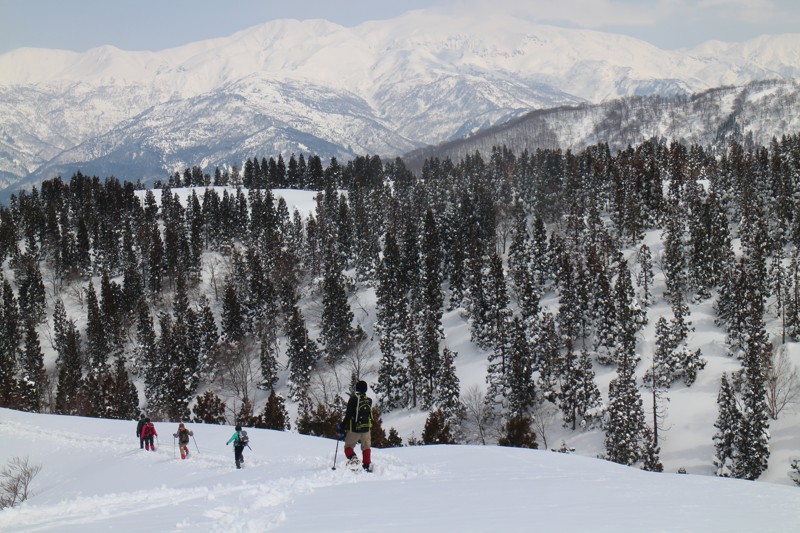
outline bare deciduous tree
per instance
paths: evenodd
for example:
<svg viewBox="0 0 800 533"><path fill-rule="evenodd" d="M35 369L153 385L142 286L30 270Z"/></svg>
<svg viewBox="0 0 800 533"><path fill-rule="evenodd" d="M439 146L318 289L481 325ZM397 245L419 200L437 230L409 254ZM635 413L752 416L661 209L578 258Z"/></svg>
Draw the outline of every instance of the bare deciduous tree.
<svg viewBox="0 0 800 533"><path fill-rule="evenodd" d="M229 397L244 403L252 401L253 395L257 385L257 375L254 369L258 367L258 352L253 342L247 340L241 343L235 342L228 342L220 344L218 366L221 370L219 381L222 389ZM234 404L234 415L236 415L235 402Z"/></svg>
<svg viewBox="0 0 800 533"><path fill-rule="evenodd" d="M212 256L203 262L205 271L209 274L210 283L214 291L214 295L215 301L220 301L219 292L218 279L225 276L229 271L229 266L223 262L224 261L217 256Z"/></svg>
<svg viewBox="0 0 800 533"><path fill-rule="evenodd" d="M547 431L555 419L558 413L557 407L552 402L545 400L535 402L531 410L532 418L532 426L538 436L542 438L543 449L547 449Z"/></svg>
<svg viewBox="0 0 800 533"><path fill-rule="evenodd" d="M786 351L786 345L775 346L773 352L767 378L767 402L771 418L777 420L781 411L788 406L800 402L800 375L796 366L791 361Z"/></svg>
<svg viewBox="0 0 800 533"><path fill-rule="evenodd" d="M344 357L345 366L349 372L348 379L351 374L357 379L365 379L366 376L372 373L374 369L374 365L370 363L375 352L375 345L366 339L362 337L347 351Z"/></svg>
<svg viewBox="0 0 800 533"><path fill-rule="evenodd" d="M0 474L0 509L12 507L26 500L31 496L30 485L35 476L41 471L41 465L33 465L29 463L28 457L22 458L14 456Z"/></svg>
<svg viewBox="0 0 800 533"><path fill-rule="evenodd" d="M483 391L476 385L471 385L462 395L461 400L464 407L465 416L462 421L461 431L465 437L467 443L471 443L476 442L486 446L488 436L493 432L495 421L494 413L488 404L487 405Z"/></svg>

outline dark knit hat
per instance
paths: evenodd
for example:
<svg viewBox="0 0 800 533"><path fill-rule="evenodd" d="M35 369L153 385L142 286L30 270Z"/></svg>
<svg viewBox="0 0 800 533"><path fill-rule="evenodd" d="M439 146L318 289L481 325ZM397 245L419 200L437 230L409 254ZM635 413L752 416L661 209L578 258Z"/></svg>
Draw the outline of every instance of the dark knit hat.
<svg viewBox="0 0 800 533"><path fill-rule="evenodd" d="M356 392L362 393L362 394L367 392L368 386L366 382L362 380L358 381L355 387Z"/></svg>

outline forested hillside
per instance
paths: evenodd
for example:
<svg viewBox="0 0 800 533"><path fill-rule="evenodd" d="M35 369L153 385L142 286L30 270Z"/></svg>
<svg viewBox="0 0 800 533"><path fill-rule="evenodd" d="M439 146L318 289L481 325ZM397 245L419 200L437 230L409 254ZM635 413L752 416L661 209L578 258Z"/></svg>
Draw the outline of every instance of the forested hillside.
<svg viewBox="0 0 800 533"><path fill-rule="evenodd" d="M703 352L689 343L693 308L712 309L734 371L721 374L713 449L716 473L756 480L769 459L769 423L797 398L797 378L781 347L800 337L800 137L793 134L763 147L732 142L722 156L712 156L699 146L652 140L616 153L602 143L577 152L554 150L514 153L502 147L457 161L428 159L417 177L401 161L369 156L324 166L318 157L250 158L239 171L206 175L196 166L151 189L77 173L68 180L54 179L15 197L0 212L0 259L4 263L0 353L0 405L30 411L130 419L144 409L153 419L232 423L332 436L353 380L367 379L383 418L402 423L399 413L424 413L425 424L411 434L374 428L376 447L414 443L464 442L531 447L543 445L540 409L550 405L568 433L603 435L604 458L659 471L660 416L672 387L690 389L708 364ZM462 363L452 344L459 334L442 316L457 317L474 354L485 354L481 387L461 387ZM315 212L291 211L276 189L317 189ZM648 310L658 304L670 312L649 323ZM779 334L770 336L765 323L780 324Z"/></svg>

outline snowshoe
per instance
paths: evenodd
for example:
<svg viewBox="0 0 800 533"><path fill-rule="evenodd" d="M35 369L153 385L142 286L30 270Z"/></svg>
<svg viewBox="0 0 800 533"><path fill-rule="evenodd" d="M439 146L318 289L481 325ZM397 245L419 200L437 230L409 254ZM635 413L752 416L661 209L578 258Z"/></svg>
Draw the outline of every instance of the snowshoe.
<svg viewBox="0 0 800 533"><path fill-rule="evenodd" d="M361 462L359 458L357 456L353 456L347 461L347 465L350 470L357 471L359 470L361 466Z"/></svg>
<svg viewBox="0 0 800 533"><path fill-rule="evenodd" d="M371 473L375 470L373 470L373 465L371 464L363 464L362 466L364 471L367 472Z"/></svg>

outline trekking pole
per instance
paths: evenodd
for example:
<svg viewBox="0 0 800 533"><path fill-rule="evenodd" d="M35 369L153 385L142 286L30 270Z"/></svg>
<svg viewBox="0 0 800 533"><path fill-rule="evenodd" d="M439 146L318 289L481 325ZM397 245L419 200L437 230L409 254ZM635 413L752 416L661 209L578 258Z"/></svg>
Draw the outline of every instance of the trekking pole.
<svg viewBox="0 0 800 533"><path fill-rule="evenodd" d="M176 439L177 438L173 437L173 458L176 458Z"/></svg>
<svg viewBox="0 0 800 533"><path fill-rule="evenodd" d="M194 442L196 449L199 455L199 449L193 435L190 437L192 437L192 441Z"/></svg>
<svg viewBox="0 0 800 533"><path fill-rule="evenodd" d="M336 470L336 460L338 455L339 439L337 439L336 444L336 448L332 470Z"/></svg>
<svg viewBox="0 0 800 533"><path fill-rule="evenodd" d="M156 443L159 449L160 449L160 443L158 437L158 435L154 436L156 437Z"/></svg>

